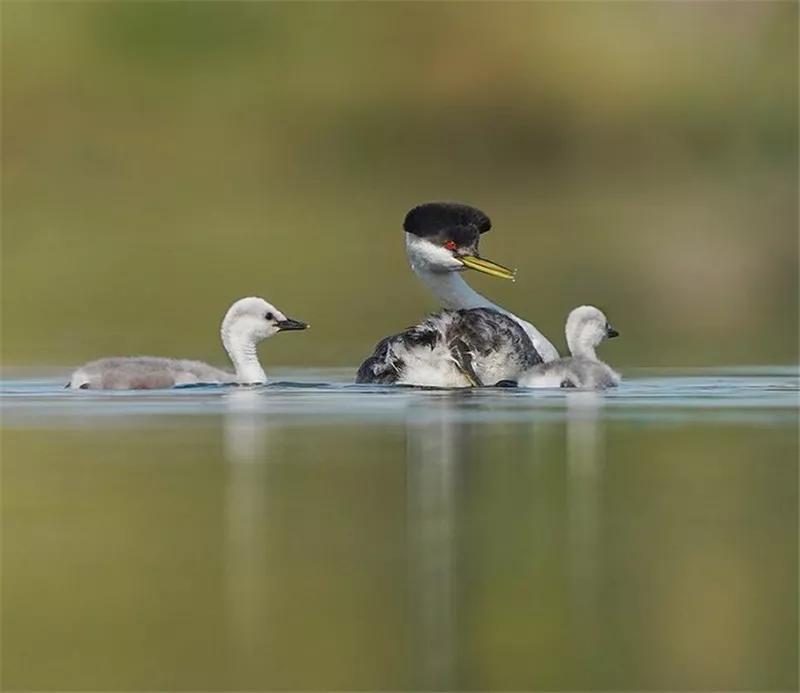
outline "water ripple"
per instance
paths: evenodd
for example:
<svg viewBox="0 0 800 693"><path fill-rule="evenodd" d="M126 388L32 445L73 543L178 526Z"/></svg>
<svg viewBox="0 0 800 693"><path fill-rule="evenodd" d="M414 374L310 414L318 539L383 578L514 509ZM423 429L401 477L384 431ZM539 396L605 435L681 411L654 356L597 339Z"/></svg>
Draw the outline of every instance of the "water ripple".
<svg viewBox="0 0 800 693"><path fill-rule="evenodd" d="M205 386L153 391L74 391L63 389L63 378L43 377L11 377L0 381L1 409L5 428L118 425L126 420L139 425L178 424L170 418L180 417L187 426L187 417L216 416L243 410L275 419L285 426L294 423L406 423L416 417L425 417L426 409L446 403L448 416L455 421L488 422L570 419L581 416L583 408L594 417L667 423L698 418L740 424L796 425L800 390L797 367L751 367L710 371L692 370L633 370L618 389L601 393L576 391L487 388L476 390L454 390L352 384L350 369L280 371L274 382L258 387Z"/></svg>

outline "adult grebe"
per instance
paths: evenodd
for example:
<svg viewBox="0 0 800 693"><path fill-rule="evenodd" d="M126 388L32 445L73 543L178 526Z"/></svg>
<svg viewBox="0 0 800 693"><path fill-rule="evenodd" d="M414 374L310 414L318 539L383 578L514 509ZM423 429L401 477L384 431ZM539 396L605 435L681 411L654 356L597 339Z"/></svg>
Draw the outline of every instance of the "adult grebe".
<svg viewBox="0 0 800 693"><path fill-rule="evenodd" d="M437 297L445 311L485 309L507 316L523 329L528 338L525 344L518 344L527 352L514 355L522 362L531 364L558 358L558 353L549 341L531 324L492 302L470 287L459 274L464 270L473 269L499 278L513 279L514 273L506 267L480 257L478 251L480 235L491 229L491 220L480 210L464 204L435 202L420 205L409 211L404 222L407 255L412 269ZM453 362L445 355L450 353L447 344L455 338L458 320L445 312L405 331L385 338L377 345L373 354L360 367L356 379L357 383L398 383L443 386L459 386L453 380L461 382L466 375L450 373ZM434 342L444 351L433 349Z"/></svg>
<svg viewBox="0 0 800 693"><path fill-rule="evenodd" d="M306 323L288 318L281 312L262 298L248 297L236 301L225 314L221 327L222 342L235 368L235 375L202 362L154 357L136 357L106 358L90 362L79 368L73 373L67 387L75 389L154 389L196 384L258 384L266 382L267 378L259 362L256 346L261 341L283 331L302 330L308 327Z"/></svg>

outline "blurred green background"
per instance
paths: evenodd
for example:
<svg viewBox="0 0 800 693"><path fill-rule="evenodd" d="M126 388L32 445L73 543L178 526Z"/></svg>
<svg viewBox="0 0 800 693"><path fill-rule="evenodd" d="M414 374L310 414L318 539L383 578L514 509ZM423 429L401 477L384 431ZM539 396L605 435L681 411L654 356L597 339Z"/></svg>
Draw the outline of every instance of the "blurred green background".
<svg viewBox="0 0 800 693"><path fill-rule="evenodd" d="M520 268L516 285L470 274L472 285L532 321L561 347L566 311L583 301L601 305L624 336L603 353L614 364L682 365L796 362L798 265L797 2L683 3L98 3L2 2L3 361L12 365L70 364L106 354L151 353L223 361L217 325L230 301L254 293L314 325L309 334L276 339L263 349L267 364L356 365L380 337L416 321L436 305L405 264L401 223L407 209L423 200L454 199L482 207L495 223L481 245L485 256Z"/></svg>

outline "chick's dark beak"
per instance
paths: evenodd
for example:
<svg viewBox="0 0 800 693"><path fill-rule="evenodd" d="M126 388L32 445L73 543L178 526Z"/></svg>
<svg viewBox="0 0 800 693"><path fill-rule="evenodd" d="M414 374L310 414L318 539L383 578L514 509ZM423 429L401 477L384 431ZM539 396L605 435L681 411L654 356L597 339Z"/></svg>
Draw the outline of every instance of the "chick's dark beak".
<svg viewBox="0 0 800 693"><path fill-rule="evenodd" d="M288 318L287 319L276 322L278 328L280 331L301 330L307 329L309 327L308 323Z"/></svg>
<svg viewBox="0 0 800 693"><path fill-rule="evenodd" d="M607 338L613 338L619 336L619 333L612 325L608 324L606 326L606 334Z"/></svg>

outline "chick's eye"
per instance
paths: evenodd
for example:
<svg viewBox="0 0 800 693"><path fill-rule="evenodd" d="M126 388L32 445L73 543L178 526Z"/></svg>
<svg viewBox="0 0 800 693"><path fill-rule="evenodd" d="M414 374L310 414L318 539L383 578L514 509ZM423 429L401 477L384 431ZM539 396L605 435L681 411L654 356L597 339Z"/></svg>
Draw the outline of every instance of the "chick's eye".
<svg viewBox="0 0 800 693"><path fill-rule="evenodd" d="M267 312L265 316L266 320L271 321L274 319L274 316L272 312Z"/></svg>
<svg viewBox="0 0 800 693"><path fill-rule="evenodd" d="M452 240L449 240L444 243L444 246L446 249L451 251L456 250L457 246L456 242Z"/></svg>

